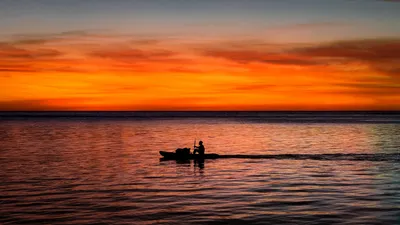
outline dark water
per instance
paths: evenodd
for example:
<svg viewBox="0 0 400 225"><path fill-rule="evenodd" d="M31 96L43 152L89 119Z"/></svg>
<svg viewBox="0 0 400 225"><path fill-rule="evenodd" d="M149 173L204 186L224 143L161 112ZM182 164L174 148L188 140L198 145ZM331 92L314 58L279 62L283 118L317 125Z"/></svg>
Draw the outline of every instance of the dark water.
<svg viewBox="0 0 400 225"><path fill-rule="evenodd" d="M382 118L354 123L344 123L339 120L320 122L267 121L262 118L241 119L225 118L146 118L142 119L122 118L40 118L4 118L0 122L0 224L319 224L400 224L400 160L395 158L400 149L400 124L396 117ZM191 147L195 138L204 140L207 153L261 155L293 154L295 158L247 159L221 159L193 162L160 161L159 150L171 151L179 147ZM320 159L296 157L305 154L321 156L329 154L367 155L356 160L337 157Z"/></svg>

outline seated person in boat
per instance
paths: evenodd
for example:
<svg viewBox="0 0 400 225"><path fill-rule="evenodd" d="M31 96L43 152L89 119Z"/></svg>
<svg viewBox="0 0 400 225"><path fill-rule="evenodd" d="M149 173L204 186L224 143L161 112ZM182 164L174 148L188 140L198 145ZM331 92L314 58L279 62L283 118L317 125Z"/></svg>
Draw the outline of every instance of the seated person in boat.
<svg viewBox="0 0 400 225"><path fill-rule="evenodd" d="M199 146L194 146L194 150L193 154L196 154L196 152L200 154L200 155L204 155L205 151L205 148L202 141L199 141Z"/></svg>

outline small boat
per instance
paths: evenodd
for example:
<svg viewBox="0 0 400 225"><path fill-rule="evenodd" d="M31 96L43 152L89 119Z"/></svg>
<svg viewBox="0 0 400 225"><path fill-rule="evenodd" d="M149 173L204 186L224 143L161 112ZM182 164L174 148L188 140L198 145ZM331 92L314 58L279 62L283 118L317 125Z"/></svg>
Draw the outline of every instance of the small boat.
<svg viewBox="0 0 400 225"><path fill-rule="evenodd" d="M163 159L180 160L199 159L215 159L221 157L217 154L206 154L202 155L196 154L178 154L174 152L159 151L159 153L165 158Z"/></svg>

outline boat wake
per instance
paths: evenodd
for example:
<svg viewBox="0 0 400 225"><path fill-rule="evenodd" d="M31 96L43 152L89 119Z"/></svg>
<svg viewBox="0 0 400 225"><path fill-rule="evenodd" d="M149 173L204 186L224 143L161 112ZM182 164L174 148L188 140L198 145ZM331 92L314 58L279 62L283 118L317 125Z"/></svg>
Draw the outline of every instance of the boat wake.
<svg viewBox="0 0 400 225"><path fill-rule="evenodd" d="M362 161L400 161L400 154L383 154L385 153L379 154L344 154L338 153L336 154L279 154L257 155L219 155L219 158L230 158L253 159L266 159L287 160L339 160Z"/></svg>

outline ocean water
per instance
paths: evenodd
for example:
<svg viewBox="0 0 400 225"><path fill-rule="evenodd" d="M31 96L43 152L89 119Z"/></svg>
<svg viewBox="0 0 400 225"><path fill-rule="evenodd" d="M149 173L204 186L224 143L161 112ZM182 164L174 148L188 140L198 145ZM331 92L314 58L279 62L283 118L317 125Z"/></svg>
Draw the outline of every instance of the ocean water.
<svg viewBox="0 0 400 225"><path fill-rule="evenodd" d="M258 116L246 117L143 117L139 119L130 117L117 118L97 117L21 117L15 118L3 117L0 122L0 224L222 224L400 224L400 154L400 122L398 115L387 117L365 116L359 117L350 115L312 120L313 116L305 117L295 116L289 117L274 118ZM204 160L204 162L188 161L160 161L159 150L173 151L177 148L192 147L194 141L204 141L206 153L258 155L270 155L293 154L291 158L249 159L244 158ZM359 156L346 158L336 157L296 157L304 154L317 156L328 154L346 154Z"/></svg>

